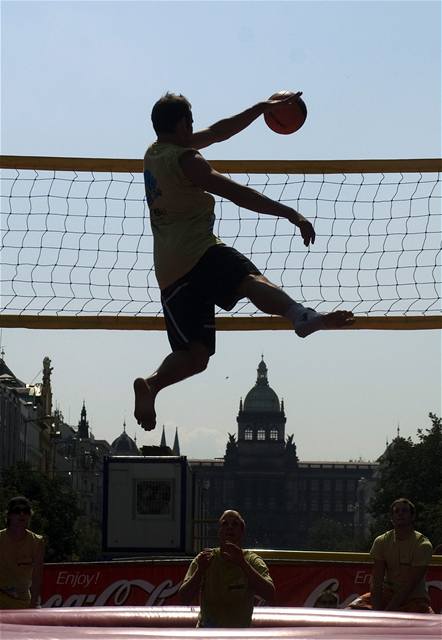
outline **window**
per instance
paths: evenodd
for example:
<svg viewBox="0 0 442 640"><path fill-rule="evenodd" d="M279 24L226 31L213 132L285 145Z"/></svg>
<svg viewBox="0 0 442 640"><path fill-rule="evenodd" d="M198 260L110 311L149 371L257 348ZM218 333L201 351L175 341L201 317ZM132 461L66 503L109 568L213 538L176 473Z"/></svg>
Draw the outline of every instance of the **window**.
<svg viewBox="0 0 442 640"><path fill-rule="evenodd" d="M167 480L142 480L136 482L136 515L158 515L163 514L172 515L172 487L173 481Z"/></svg>
<svg viewBox="0 0 442 640"><path fill-rule="evenodd" d="M266 439L266 435L264 430L263 429L259 429L257 433L257 440L262 441L263 441Z"/></svg>
<svg viewBox="0 0 442 640"><path fill-rule="evenodd" d="M346 483L346 486L347 494L354 494L352 493L356 491L356 484L354 480L352 479L348 479Z"/></svg>
<svg viewBox="0 0 442 640"><path fill-rule="evenodd" d="M278 440L278 431L275 429L271 429L270 434L270 440Z"/></svg>
<svg viewBox="0 0 442 640"><path fill-rule="evenodd" d="M245 440L252 440L253 438L253 432L251 429L247 428L244 433L244 436Z"/></svg>

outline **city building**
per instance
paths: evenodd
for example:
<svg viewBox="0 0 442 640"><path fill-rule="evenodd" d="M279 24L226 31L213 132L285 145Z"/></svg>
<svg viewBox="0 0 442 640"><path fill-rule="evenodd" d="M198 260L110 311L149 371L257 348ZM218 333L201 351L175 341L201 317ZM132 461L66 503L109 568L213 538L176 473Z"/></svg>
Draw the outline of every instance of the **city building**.
<svg viewBox="0 0 442 640"><path fill-rule="evenodd" d="M195 548L213 545L216 539L216 524L221 512L227 508L239 509L247 521L246 544L254 548L305 549L310 547L314 527L336 523L350 540L368 535L370 520L368 508L378 464L374 462L352 461L299 461L294 434L287 431L286 405L269 384L267 367L263 357L258 365L256 382L239 402L236 433L229 433L224 457L219 459L188 459L193 483L193 509ZM61 410L52 409L51 363L48 357L44 358L42 383L26 384L16 377L6 364L3 352L0 359L0 471L21 461L28 461L34 469L64 477L78 496L78 504L85 522L102 523L103 465L105 456L182 455L176 427L172 447L167 446L164 425L159 447L138 447L136 439L129 436L123 422L123 431L110 445L104 440L96 440L90 427L84 401L77 429L65 423Z"/></svg>
<svg viewBox="0 0 442 640"><path fill-rule="evenodd" d="M19 462L28 462L33 468L38 469L45 473L51 473L51 431L52 427L51 412L51 396L48 392L48 381L50 377L50 358L45 358L43 362L43 383L27 384L19 379L6 364L4 350L0 355L0 471L13 466Z"/></svg>
<svg viewBox="0 0 442 640"><path fill-rule="evenodd" d="M210 546L216 538L216 521L225 508L237 509L243 514L247 523L247 545L257 548L301 549L308 548L312 529L322 521L325 527L332 521L338 524L349 539L355 540L367 532L369 520L367 506L377 467L376 462L348 461L299 461L293 434L286 434L287 419L284 403L269 385L267 367L263 358L258 366L256 383L239 403L236 434L229 434L224 459L188 460L192 470L194 486L195 521L199 547Z"/></svg>
<svg viewBox="0 0 442 640"><path fill-rule="evenodd" d="M126 429L126 423L124 420L123 427L123 431L112 443L110 447L110 454L116 456L140 456L141 454L136 442L136 437L133 439L127 434Z"/></svg>
<svg viewBox="0 0 442 640"><path fill-rule="evenodd" d="M88 423L85 404L83 404L77 429L65 423L61 410L53 409L52 400L51 374L53 369L49 357L43 358L42 375L42 382L27 384L19 379L7 365L2 351L0 359L0 472L22 462L28 463L33 469L40 471L51 477L56 475L64 478L78 496L78 505L82 515L86 520L101 523L102 515L103 477L103 457L111 453L111 448L105 440L95 440Z"/></svg>
<svg viewBox="0 0 442 640"><path fill-rule="evenodd" d="M106 455L110 455L112 450L107 441L95 439L88 422L85 402L83 402L77 429L66 424L60 411L55 412L54 420L56 427L53 451L53 457L54 473L65 478L77 495L81 516L87 522L94 522L100 524L102 520L103 478L103 460Z"/></svg>

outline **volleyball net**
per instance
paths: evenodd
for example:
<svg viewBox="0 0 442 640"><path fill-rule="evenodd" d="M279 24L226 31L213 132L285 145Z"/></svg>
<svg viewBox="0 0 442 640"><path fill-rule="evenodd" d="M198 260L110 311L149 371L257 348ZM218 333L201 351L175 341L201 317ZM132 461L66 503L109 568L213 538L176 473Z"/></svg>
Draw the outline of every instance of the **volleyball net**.
<svg viewBox="0 0 442 640"><path fill-rule="evenodd" d="M248 256L271 281L282 287L292 298L323 313L340 308L351 309L357 318L352 328L397 329L442 328L441 299L442 159L419 159L413 160L289 161L211 161L212 166L230 177L296 209L313 223L317 242L306 249L297 229L284 219L252 213L217 197L215 233L226 243ZM144 191L142 160L132 160L1 156L0 161L1 185L1 222L0 327L122 329L164 329L159 290L153 267L153 243ZM217 311L217 328L226 330L283 329L292 327L284 318L266 316L244 299L231 312Z"/></svg>

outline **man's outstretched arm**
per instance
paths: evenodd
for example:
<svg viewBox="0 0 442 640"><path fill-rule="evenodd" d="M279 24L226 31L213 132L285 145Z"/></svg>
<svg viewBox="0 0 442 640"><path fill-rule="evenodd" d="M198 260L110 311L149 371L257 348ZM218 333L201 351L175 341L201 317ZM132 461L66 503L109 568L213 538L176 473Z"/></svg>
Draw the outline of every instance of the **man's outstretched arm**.
<svg viewBox="0 0 442 640"><path fill-rule="evenodd" d="M215 123L206 129L194 133L190 145L192 148L199 149L204 148L212 144L226 140L240 132L246 128L261 115L271 110L275 105L292 104L302 95L302 92L293 93L282 99L278 100L268 100L260 102L249 108L233 116L221 120Z"/></svg>
<svg viewBox="0 0 442 640"><path fill-rule="evenodd" d="M283 217L299 228L305 245L313 244L315 239L315 232L312 224L294 209L267 197L255 190L240 184L215 171L205 159L196 151L184 152L180 159L181 168L188 179L196 186L227 199L239 206L255 212Z"/></svg>

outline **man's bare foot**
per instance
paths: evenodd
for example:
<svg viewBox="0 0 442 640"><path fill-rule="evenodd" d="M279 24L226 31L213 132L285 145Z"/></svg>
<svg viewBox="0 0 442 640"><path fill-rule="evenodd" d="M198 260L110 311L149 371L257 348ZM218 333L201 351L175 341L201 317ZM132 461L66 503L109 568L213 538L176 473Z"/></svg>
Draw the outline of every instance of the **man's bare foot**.
<svg viewBox="0 0 442 640"><path fill-rule="evenodd" d="M296 324L295 331L298 336L304 338L317 331L322 330L344 328L351 325L354 321L353 312L341 310L325 314L319 313L308 307Z"/></svg>
<svg viewBox="0 0 442 640"><path fill-rule="evenodd" d="M136 378L133 384L135 395L135 407L134 414L135 418L144 430L149 431L155 429L156 423L156 415L154 407L155 395L145 379L141 378Z"/></svg>

